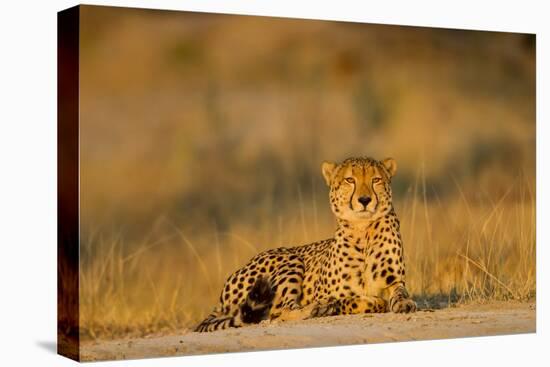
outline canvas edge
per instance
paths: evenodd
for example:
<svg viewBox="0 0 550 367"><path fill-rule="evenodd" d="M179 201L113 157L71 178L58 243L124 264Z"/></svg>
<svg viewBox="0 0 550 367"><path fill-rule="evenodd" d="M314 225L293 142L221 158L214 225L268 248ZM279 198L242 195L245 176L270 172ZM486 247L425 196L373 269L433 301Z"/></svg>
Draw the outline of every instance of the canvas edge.
<svg viewBox="0 0 550 367"><path fill-rule="evenodd" d="M80 5L58 12L57 17L57 130L57 180L57 232L58 236L57 243L57 353L80 362L79 304L79 61Z"/></svg>

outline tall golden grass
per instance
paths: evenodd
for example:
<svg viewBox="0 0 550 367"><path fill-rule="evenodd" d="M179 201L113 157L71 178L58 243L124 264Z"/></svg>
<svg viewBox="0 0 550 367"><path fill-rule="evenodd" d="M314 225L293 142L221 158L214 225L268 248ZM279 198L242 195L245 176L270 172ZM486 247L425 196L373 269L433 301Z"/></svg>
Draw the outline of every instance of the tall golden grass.
<svg viewBox="0 0 550 367"><path fill-rule="evenodd" d="M83 337L104 338L128 335L141 335L190 328L209 312L216 303L225 278L258 252L269 248L302 244L329 237L335 225L327 205L323 208L297 193L295 210L279 217L265 218L257 227L233 225L231 232L222 232L213 227L192 235L182 230L183 224L161 217L154 223L148 236L137 244L125 243L122 235L103 236L100 232L90 236L82 246L84 252L94 250L94 256L81 264L80 292L81 296L80 317ZM494 199L489 187L480 187L474 196L465 194L460 186L455 186L456 194L447 199L427 199L426 187L420 179L395 206L401 219L407 270L407 286L421 307L443 307L462 302L483 302L493 300L526 300L535 296L535 201L533 182L519 175L510 183L506 192Z"/></svg>

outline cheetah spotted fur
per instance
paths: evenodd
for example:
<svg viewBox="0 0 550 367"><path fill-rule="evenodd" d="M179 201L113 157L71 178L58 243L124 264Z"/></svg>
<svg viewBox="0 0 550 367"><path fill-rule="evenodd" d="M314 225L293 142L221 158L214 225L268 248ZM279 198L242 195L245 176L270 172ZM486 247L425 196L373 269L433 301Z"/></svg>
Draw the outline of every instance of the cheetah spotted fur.
<svg viewBox="0 0 550 367"><path fill-rule="evenodd" d="M339 164L328 162L322 163L322 172L329 189L330 207L336 217L337 227L333 238L296 247L272 249L258 254L228 278L221 293L219 304L209 316L194 329L200 332L211 331L257 323L265 319L287 320L346 314L393 312L399 313L416 311L416 304L409 296L405 286L405 272L400 224L392 205L391 179L396 171L396 161L390 158L379 161L369 158L349 158Z"/></svg>

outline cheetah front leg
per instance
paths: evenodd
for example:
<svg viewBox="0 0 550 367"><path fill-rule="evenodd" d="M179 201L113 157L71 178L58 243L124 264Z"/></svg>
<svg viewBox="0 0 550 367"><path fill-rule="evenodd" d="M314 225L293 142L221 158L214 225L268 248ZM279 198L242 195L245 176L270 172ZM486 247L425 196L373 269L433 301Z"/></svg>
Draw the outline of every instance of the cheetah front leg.
<svg viewBox="0 0 550 367"><path fill-rule="evenodd" d="M328 302L316 304L314 308L312 309L310 317L320 317L338 315L343 315L367 313L382 313L386 311L387 303L383 298L375 296L359 296L357 297L349 297L332 300Z"/></svg>

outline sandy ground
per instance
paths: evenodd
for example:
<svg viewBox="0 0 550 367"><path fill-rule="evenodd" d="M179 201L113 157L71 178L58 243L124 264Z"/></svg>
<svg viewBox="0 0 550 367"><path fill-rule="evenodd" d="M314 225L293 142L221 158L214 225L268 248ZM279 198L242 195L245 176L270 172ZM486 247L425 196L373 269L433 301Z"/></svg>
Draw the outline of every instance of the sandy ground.
<svg viewBox="0 0 550 367"><path fill-rule="evenodd" d="M480 305L472 305L436 310L421 310L413 314L388 314L340 316L321 318L302 321L268 322L243 328L226 330L210 333L196 333L185 330L179 334L109 341L92 341L81 343L81 360L86 361L200 354L245 351L375 343L398 341L420 340L474 336L485 336L535 332L536 326L535 304L502 302Z"/></svg>

